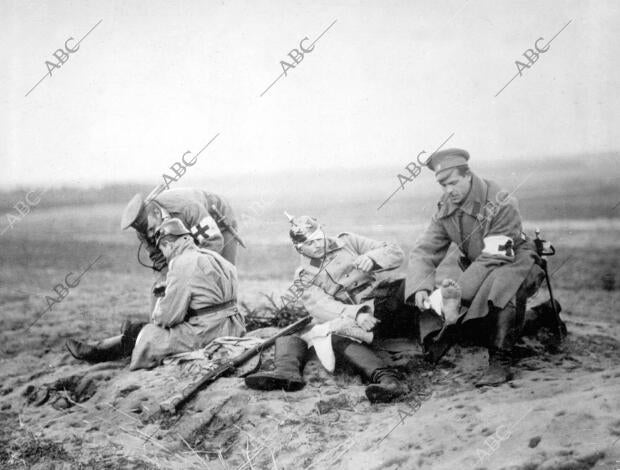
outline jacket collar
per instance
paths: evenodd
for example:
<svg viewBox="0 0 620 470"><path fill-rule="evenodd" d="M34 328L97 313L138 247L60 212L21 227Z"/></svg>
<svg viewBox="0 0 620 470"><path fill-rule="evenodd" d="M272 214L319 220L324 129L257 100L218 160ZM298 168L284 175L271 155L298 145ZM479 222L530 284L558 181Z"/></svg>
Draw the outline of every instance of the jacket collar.
<svg viewBox="0 0 620 470"><path fill-rule="evenodd" d="M175 241L168 260L169 265L174 259L187 250L196 249L196 246L193 239L190 235L186 235L175 240Z"/></svg>
<svg viewBox="0 0 620 470"><path fill-rule="evenodd" d="M437 216L440 218L444 218L450 216L459 208L464 212L474 217L477 217L480 210L486 203L488 188L488 184L476 175L472 173L472 182L470 190L464 201L459 204L454 204L446 194L441 199L438 204L439 207Z"/></svg>

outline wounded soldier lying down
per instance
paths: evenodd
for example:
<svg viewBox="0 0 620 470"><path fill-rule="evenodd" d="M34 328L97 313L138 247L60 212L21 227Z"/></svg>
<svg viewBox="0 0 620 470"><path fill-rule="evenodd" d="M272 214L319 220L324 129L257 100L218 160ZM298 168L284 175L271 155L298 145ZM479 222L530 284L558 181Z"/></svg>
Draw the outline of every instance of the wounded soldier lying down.
<svg viewBox="0 0 620 470"><path fill-rule="evenodd" d="M321 227L314 218L303 216L294 218L289 216L291 224L290 236L296 249L301 255L301 265L297 271L294 285L298 288L292 301L299 300L313 318L313 323L300 335L285 336L277 339L275 347L275 370L261 372L245 377L247 386L254 389L296 391L305 385L302 374L309 347L313 347L322 363L328 371L333 372L336 360L352 365L369 383L365 394L371 402L387 402L407 392L408 388L400 379L400 374L381 359L370 346L375 336L414 336L414 315L411 308L404 304L404 282L379 283L376 276L377 271L396 269L403 262L403 252L397 245L373 240L351 233L343 233L335 237L326 237ZM400 302L396 291L400 291Z"/></svg>
<svg viewBox="0 0 620 470"><path fill-rule="evenodd" d="M165 256L169 266L166 282L165 294L157 300L149 323L132 323L126 320L121 328L122 334L93 343L87 343L69 339L65 345L74 357L91 362L108 361L131 355L130 369L150 368L159 365L164 357L201 348L214 339L223 336L242 336L245 332L244 321L236 306L237 286L236 268L217 253L196 246L187 228L179 219L171 218L162 223L156 234L156 244Z"/></svg>

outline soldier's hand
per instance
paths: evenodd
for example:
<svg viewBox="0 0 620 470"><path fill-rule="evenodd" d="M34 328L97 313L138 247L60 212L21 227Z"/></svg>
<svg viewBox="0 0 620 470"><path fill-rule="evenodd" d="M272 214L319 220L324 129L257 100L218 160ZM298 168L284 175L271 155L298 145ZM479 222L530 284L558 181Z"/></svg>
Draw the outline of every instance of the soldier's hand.
<svg viewBox="0 0 620 470"><path fill-rule="evenodd" d="M165 295L166 279L166 274L164 273L159 273L159 274L152 287L152 292L155 297L162 297Z"/></svg>
<svg viewBox="0 0 620 470"><path fill-rule="evenodd" d="M368 256L366 255L360 255L354 262L354 266L358 269L364 272L369 272L373 269L374 265L374 261Z"/></svg>
<svg viewBox="0 0 620 470"><path fill-rule="evenodd" d="M422 290L415 293L415 305L418 309L422 310L426 310L427 308L426 303L428 302L429 298L429 294L426 290Z"/></svg>
<svg viewBox="0 0 620 470"><path fill-rule="evenodd" d="M356 318L356 323L362 328L367 331L371 331L376 325L378 321L372 314L368 313L359 313Z"/></svg>
<svg viewBox="0 0 620 470"><path fill-rule="evenodd" d="M154 284L152 288L152 292L155 297L163 297L165 294L165 290L166 286L165 282L161 283L158 283Z"/></svg>

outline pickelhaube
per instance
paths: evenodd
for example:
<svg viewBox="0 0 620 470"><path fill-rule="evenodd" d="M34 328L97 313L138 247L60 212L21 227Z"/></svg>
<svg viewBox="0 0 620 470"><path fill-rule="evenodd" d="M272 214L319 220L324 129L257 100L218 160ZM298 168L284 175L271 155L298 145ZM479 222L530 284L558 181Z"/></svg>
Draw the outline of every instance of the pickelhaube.
<svg viewBox="0 0 620 470"><path fill-rule="evenodd" d="M180 236L185 235L189 235L190 231L180 219L176 218L169 218L164 221L157 229L155 234L156 244L158 246L160 241L164 236L171 235Z"/></svg>
<svg viewBox="0 0 620 470"><path fill-rule="evenodd" d="M311 239L312 235L316 233L320 226L318 222L314 217L306 216L300 216L294 217L286 212L285 213L291 224L291 227L289 231L289 235L294 244L299 244Z"/></svg>

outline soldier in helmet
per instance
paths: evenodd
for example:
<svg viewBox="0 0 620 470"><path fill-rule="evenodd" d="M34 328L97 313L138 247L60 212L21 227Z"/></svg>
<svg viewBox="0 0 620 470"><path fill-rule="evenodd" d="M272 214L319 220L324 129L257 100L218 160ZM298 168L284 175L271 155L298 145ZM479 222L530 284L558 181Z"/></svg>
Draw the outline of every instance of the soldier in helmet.
<svg viewBox="0 0 620 470"><path fill-rule="evenodd" d="M157 366L165 356L201 348L219 336L242 336L245 332L244 321L236 306L237 292L237 275L235 267L214 251L200 248L196 246L188 228L179 219L171 218L164 221L155 233L155 244L163 254L169 266L164 297L159 297L152 312L150 322L145 324L125 323L121 335L91 344L70 339L65 343L71 354L76 358L93 362L107 361L131 355L130 370Z"/></svg>
<svg viewBox="0 0 620 470"><path fill-rule="evenodd" d="M301 264L296 272L291 295L283 302L300 302L314 319L307 331L301 334L278 338L275 347L275 370L261 372L248 376L245 380L248 387L263 390L281 389L294 392L305 385L302 375L309 347L313 347L324 366L332 373L337 358L351 365L361 373L370 384L366 389L366 395L371 402L387 402L409 391L396 370L388 366L370 347L375 335L382 336L390 335L395 336L414 331L413 321L416 316L407 311L403 317L405 324L396 325L392 319L396 311L409 308L403 302L403 281L379 283L379 272L398 268L403 260L403 252L398 245L374 240L351 233L342 233L336 237L327 237L316 219L305 216L289 218L291 224L290 235L296 250L301 254ZM400 302L397 294L400 289Z"/></svg>
<svg viewBox="0 0 620 470"><path fill-rule="evenodd" d="M446 256L451 243L455 243L463 256L459 260L462 273L456 282L444 279L441 289L444 299L443 322L420 322L420 337L433 361L437 361L455 341L463 339L472 340L487 347L489 352L489 366L476 385L498 385L511 379L512 373L510 368L514 346L519 336L540 326L552 326L553 312L550 304L545 304L526 312L526 300L536 292L543 279L543 271L539 266L540 260L533 243L522 231L522 223L516 199L494 182L480 178L468 167L469 153L461 149L448 149L434 153L427 163L444 191L436 212L426 230L416 242L410 256L406 289L406 300L424 312L432 305L436 268Z"/></svg>

